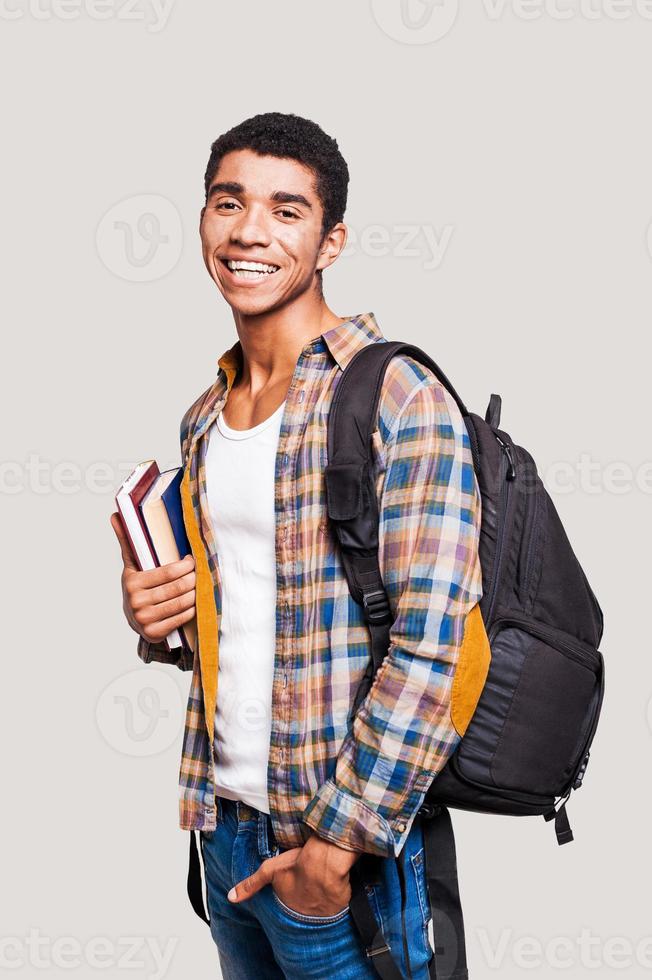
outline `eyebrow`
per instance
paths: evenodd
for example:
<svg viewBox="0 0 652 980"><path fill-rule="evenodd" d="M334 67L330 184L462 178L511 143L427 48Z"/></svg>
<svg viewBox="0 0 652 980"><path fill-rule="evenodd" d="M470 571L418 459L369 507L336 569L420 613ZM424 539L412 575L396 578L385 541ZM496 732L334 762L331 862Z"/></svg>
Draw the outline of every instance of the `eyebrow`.
<svg viewBox="0 0 652 980"><path fill-rule="evenodd" d="M282 191L274 191L270 196L270 200L279 203L295 203L300 204L312 211L312 204L308 201L304 195ZM216 194L221 192L236 195L245 193L245 189L243 185L238 182L227 182L217 182L210 188L207 200L211 200Z"/></svg>

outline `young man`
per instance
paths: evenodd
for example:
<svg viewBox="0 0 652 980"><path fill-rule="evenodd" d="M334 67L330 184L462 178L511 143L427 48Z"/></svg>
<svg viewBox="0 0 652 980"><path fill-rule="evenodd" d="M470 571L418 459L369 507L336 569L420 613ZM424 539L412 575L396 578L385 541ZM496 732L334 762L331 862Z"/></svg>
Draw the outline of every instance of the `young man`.
<svg viewBox="0 0 652 980"><path fill-rule="evenodd" d="M115 514L110 517L122 548L124 609L130 625L139 633L138 656L192 670L180 778L180 827L201 832L212 931L225 980L252 978L375 977L350 915L350 870L363 853L379 855L381 874L368 896L394 956L407 977L426 978L431 957L420 807L427 789L460 740L451 718L451 687L467 619L482 595L479 559L480 499L466 430L457 405L432 372L407 355L392 357L383 383L372 453L380 516L380 563L394 618L389 653L355 716L352 707L372 651L362 608L352 600L328 519L323 476L329 406L341 374L361 346L386 341L372 313L340 318L326 305L321 276L345 248L348 170L336 144L313 121L272 112L248 120L216 139L207 168L200 231L205 267L232 311L239 340L219 358L217 379L186 412L181 425L184 517L193 555L153 571L138 571ZM166 652L161 639L196 613L199 638L194 657ZM405 942L396 856L405 870Z"/></svg>

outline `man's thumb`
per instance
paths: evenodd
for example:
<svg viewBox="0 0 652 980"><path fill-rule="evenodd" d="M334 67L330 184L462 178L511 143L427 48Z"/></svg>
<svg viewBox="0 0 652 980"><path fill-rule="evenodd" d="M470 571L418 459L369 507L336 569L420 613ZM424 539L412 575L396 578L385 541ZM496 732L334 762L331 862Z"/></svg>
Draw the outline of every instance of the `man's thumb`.
<svg viewBox="0 0 652 980"><path fill-rule="evenodd" d="M125 568L138 570L138 565L134 557L131 546L123 527L121 519L118 512L113 512L110 517L110 521L118 539Z"/></svg>

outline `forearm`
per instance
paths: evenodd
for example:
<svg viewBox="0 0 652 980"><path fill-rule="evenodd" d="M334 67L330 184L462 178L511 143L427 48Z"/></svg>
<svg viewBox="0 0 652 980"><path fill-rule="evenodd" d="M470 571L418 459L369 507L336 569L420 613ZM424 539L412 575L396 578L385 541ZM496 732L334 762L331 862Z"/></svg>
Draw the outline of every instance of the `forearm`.
<svg viewBox="0 0 652 980"><path fill-rule="evenodd" d="M383 661L372 691L363 702L339 751L333 775L322 786L304 814L303 820L319 834L339 845L385 856L395 856L400 852L414 817L435 775L441 770L459 742L459 736L453 724L450 711L453 663L440 657L435 660L393 647Z"/></svg>

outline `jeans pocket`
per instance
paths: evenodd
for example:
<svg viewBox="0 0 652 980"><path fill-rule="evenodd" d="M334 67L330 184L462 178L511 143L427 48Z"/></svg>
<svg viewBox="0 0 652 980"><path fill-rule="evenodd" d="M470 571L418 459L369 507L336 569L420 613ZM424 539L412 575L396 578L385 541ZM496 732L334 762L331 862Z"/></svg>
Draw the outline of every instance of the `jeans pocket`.
<svg viewBox="0 0 652 980"><path fill-rule="evenodd" d="M271 884L270 887L276 906L283 912L285 916L300 924L315 926L324 925L329 925L340 921L346 918L350 913L350 906L348 905L337 913L330 916L319 916L307 915L294 910L285 905L279 897Z"/></svg>

